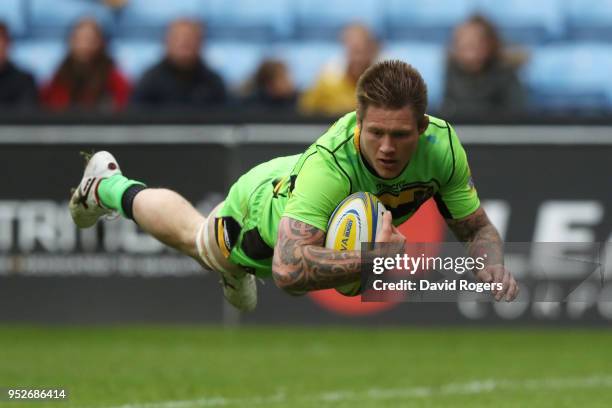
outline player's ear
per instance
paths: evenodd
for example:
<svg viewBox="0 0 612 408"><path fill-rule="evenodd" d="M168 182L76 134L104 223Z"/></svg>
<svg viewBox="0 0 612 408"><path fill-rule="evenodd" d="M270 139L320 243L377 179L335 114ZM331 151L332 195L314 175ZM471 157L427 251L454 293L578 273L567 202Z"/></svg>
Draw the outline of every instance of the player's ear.
<svg viewBox="0 0 612 408"><path fill-rule="evenodd" d="M418 130L419 134L420 134L424 133L429 125L429 119L428 115L423 115L421 119L419 121Z"/></svg>

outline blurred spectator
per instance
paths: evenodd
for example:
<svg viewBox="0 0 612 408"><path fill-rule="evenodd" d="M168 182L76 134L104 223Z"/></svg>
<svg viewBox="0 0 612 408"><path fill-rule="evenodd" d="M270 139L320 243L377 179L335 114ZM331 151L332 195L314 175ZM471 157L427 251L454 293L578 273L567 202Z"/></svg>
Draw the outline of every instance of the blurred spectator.
<svg viewBox="0 0 612 408"><path fill-rule="evenodd" d="M368 28L361 24L351 24L342 31L342 41L345 48L345 57L343 62L333 62L326 65L323 69L313 88L306 91L300 101L300 108L305 113L314 113L331 115L350 111L356 108L356 83L361 74L377 59L379 48L378 42Z"/></svg>
<svg viewBox="0 0 612 408"><path fill-rule="evenodd" d="M124 7L128 2L130 0L101 0L102 3L109 7L113 9L120 9Z"/></svg>
<svg viewBox="0 0 612 408"><path fill-rule="evenodd" d="M217 105L224 103L226 99L226 92L224 84L220 76L209 68L202 58L200 52L204 37L204 28L199 22L181 19L171 23L166 36L166 54L164 58L145 73L138 84L133 96L133 103L138 106L157 107L199 107Z"/></svg>
<svg viewBox="0 0 612 408"><path fill-rule="evenodd" d="M19 69L9 60L10 36L7 26L0 22L0 104L3 109L9 108L25 108L35 106L38 98L38 92L32 75Z"/></svg>
<svg viewBox="0 0 612 408"><path fill-rule="evenodd" d="M296 109L297 97L297 92L293 81L286 65L281 61L269 59L262 62L258 68L254 76L249 82L246 87L247 95L244 101L246 106L255 107L270 108L292 110Z"/></svg>
<svg viewBox="0 0 612 408"><path fill-rule="evenodd" d="M79 21L72 30L69 42L69 51L50 82L42 89L42 101L44 105L54 110L63 110L71 108L105 110L119 110L125 106L129 98L130 87L128 82L120 72L107 52L105 39L101 28L94 19L86 18Z"/></svg>
<svg viewBox="0 0 612 408"><path fill-rule="evenodd" d="M503 45L495 28L488 20L480 16L473 16L455 29L453 38L447 61L444 99L442 105L442 110L445 114L474 116L490 113L504 113L521 111L524 107L525 101L525 93L517 75L517 64L521 62L515 58L513 62L504 56Z"/></svg>

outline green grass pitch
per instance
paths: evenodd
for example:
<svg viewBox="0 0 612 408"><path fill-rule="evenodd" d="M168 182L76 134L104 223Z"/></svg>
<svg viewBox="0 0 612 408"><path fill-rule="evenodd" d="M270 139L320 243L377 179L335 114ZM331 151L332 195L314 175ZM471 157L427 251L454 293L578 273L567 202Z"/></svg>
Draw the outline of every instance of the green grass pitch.
<svg viewBox="0 0 612 408"><path fill-rule="evenodd" d="M286 407L612 407L612 331L603 330L465 329L379 328L375 327L343 328L252 328L225 329L214 327L158 326L78 327L32 327L1 325L0 330L0 387L64 387L70 392L68 401L40 402L0 402L1 407L109 408Z"/></svg>

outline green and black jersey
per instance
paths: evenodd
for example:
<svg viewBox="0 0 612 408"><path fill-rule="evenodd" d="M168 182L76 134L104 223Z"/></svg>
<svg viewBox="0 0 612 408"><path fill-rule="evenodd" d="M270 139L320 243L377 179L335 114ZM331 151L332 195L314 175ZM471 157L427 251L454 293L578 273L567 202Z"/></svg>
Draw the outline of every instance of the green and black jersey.
<svg viewBox="0 0 612 408"><path fill-rule="evenodd" d="M393 179L380 179L365 163L359 149L359 135L355 133L357 115L353 112L344 116L302 154L275 159L257 166L241 177L231 188L225 203L219 214L226 222L224 242L229 251L230 261L254 269L259 276L270 276L272 251L276 241L279 221L282 216L290 217L326 231L328 219L339 203L350 194L360 191L370 192L376 195L392 213L394 225L398 225L410 218L425 201L433 196L443 217L457 219L466 217L475 211L480 205L477 193L473 185L465 151L451 126L445 121L431 116L428 128L420 135L416 152L400 175Z"/></svg>

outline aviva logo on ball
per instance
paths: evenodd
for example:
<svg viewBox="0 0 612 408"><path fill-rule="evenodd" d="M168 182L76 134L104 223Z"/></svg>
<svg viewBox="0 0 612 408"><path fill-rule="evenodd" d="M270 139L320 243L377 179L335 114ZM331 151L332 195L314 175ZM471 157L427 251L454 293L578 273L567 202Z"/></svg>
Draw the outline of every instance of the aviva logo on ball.
<svg viewBox="0 0 612 408"><path fill-rule="evenodd" d="M357 240L357 234L358 230L352 227L357 223L358 219L355 213L351 211L351 214L347 214L345 218L341 220L341 223L339 229L343 233L337 235L333 248L343 251L354 248Z"/></svg>

